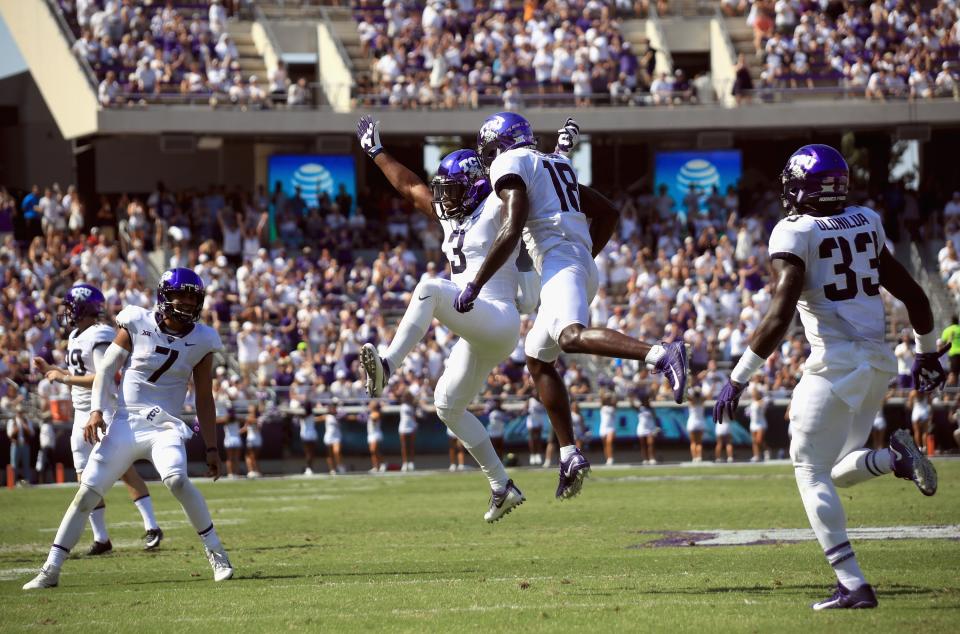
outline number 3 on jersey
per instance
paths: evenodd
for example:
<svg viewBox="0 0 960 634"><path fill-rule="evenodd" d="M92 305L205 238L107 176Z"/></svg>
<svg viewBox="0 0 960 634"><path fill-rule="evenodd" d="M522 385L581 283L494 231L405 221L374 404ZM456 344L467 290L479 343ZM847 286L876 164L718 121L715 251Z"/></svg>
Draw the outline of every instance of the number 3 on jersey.
<svg viewBox="0 0 960 634"><path fill-rule="evenodd" d="M570 165L564 162L553 162L545 160L543 163L547 170L550 176L561 207L561 211L566 212L572 210L580 212L579 197L579 189L576 174Z"/></svg>
<svg viewBox="0 0 960 634"><path fill-rule="evenodd" d="M843 301L855 298L858 293L858 279L856 273L851 267L854 261L854 255L849 242L844 236L828 237L821 241L818 252L820 259L831 259L838 248L841 260L835 264L833 271L839 277L835 283L826 284L823 288L825 297L832 301ZM877 233L864 231L857 234L854 238L854 249L857 254L864 253L868 256L867 265L876 276L876 281L871 274L859 279L865 294L869 296L879 295L879 256L880 248ZM843 278L843 287L837 283Z"/></svg>
<svg viewBox="0 0 960 634"><path fill-rule="evenodd" d="M465 237L465 229L457 229L452 231L447 241L451 246L451 255L449 258L452 274L458 274L463 273L467 268L466 258L462 249Z"/></svg>

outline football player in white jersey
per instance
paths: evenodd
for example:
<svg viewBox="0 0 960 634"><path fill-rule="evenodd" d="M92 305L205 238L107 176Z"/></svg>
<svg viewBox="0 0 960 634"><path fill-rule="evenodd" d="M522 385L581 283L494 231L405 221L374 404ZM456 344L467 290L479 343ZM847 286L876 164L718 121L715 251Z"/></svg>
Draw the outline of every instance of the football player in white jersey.
<svg viewBox="0 0 960 634"><path fill-rule="evenodd" d="M114 329L101 321L106 301L100 289L87 284L76 284L67 293L58 316L61 326L69 328L67 355L68 373L50 366L40 357L34 359L35 366L50 381L70 386L74 413L74 422L70 440L74 466L79 480L94 447L83 439L83 428L89 418L91 393L95 372L115 334ZM164 532L158 527L148 487L132 465L121 477L144 522L145 532L145 551L158 548ZM94 542L86 555L99 555L113 550L105 522L105 505L102 500L89 516Z"/></svg>
<svg viewBox="0 0 960 634"><path fill-rule="evenodd" d="M80 488L62 520L47 559L39 574L24 586L25 590L56 587L64 560L79 538L86 519L117 479L138 459L150 460L171 492L180 502L191 524L198 531L217 582L231 578L234 571L219 539L203 496L187 476L187 462L184 441L195 433L180 417L191 377L196 389L196 412L199 430L206 445L207 475L217 479L221 472L215 424L215 406L212 391L214 353L223 347L215 329L198 323L203 306L204 290L202 279L190 269L176 268L163 273L157 291L158 305L153 311L130 305L117 314L118 332L98 365L92 389L90 417L84 429L84 438L92 444L97 442L98 433L106 429L103 439L97 443L82 474ZM115 390L113 376L123 369L116 411L108 428L103 414Z"/></svg>
<svg viewBox="0 0 960 634"><path fill-rule="evenodd" d="M468 312L513 253L522 237L542 281L539 312L524 342L527 365L560 443L560 476L556 495L560 500L578 495L590 464L574 444L569 396L555 365L560 352L589 354L646 361L657 371L669 374L676 402L682 402L687 372L686 352L682 342L653 346L608 328L589 328L589 306L598 289L598 272L594 259L612 235L619 216L611 203L591 188L579 185L568 155L579 135L579 128L571 118L562 129L555 153L539 153L530 123L517 113L501 112L486 119L477 136L481 162L487 167L494 197L502 201L500 230L471 281L463 285L454 305L458 312Z"/></svg>
<svg viewBox="0 0 960 634"><path fill-rule="evenodd" d="M379 123L366 116L359 121L357 132L362 148L375 162L397 191L421 213L442 225L444 236L443 250L450 262L452 280L435 278L421 280L389 346L382 358L371 343L361 347L361 362L367 375L367 392L372 397L380 397L391 373L398 369L406 356L424 336L434 318L460 337L451 352L435 390L434 401L438 416L465 446L480 466L491 487L491 498L485 521L494 522L524 501L524 496L509 477L482 424L467 408L482 389L491 370L506 359L517 345L520 327L517 297L521 276L516 265L517 253L476 299L474 314L461 314L452 307L460 282L471 279L499 228L500 216L499 200L489 195L490 189L475 152L471 150L458 150L444 157L430 186L384 151L379 138Z"/></svg>
<svg viewBox="0 0 960 634"><path fill-rule="evenodd" d="M802 501L815 534L838 579L834 595L811 606L816 610L840 608L871 608L877 605L876 595L860 569L847 536L844 510L835 486L846 487L891 472L898 477L912 480L925 496L936 493L937 475L932 463L921 455L908 430L899 430L891 436L889 449L873 450L864 449L875 415L898 368L892 351L885 341L885 314L880 292L881 286L905 304L915 333L917 352L913 367L914 384L920 392L929 392L944 384L946 376L939 360L933 314L925 292L889 252L880 216L870 208L846 205L849 172L845 160L834 148L823 145L805 145L791 156L781 176L783 201L789 215L778 223L771 234L769 250L778 283L771 305L716 401L714 416L720 422L725 411L730 420L749 379L780 344L798 309L812 351L794 393L790 410L792 433L790 452Z"/></svg>

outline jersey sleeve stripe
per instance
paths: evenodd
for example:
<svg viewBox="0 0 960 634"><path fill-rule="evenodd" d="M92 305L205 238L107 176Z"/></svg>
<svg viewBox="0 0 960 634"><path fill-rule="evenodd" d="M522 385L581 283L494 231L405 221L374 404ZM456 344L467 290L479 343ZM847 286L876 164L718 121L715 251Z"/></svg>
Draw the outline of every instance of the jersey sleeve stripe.
<svg viewBox="0 0 960 634"><path fill-rule="evenodd" d="M777 252L770 255L770 259L782 259L791 263L805 270L805 262L800 257L793 253L787 252Z"/></svg>
<svg viewBox="0 0 960 634"><path fill-rule="evenodd" d="M494 191L498 194L503 188L511 187L523 190L526 190L526 185L523 180L519 175L510 173L512 174L506 174L498 179L494 187Z"/></svg>

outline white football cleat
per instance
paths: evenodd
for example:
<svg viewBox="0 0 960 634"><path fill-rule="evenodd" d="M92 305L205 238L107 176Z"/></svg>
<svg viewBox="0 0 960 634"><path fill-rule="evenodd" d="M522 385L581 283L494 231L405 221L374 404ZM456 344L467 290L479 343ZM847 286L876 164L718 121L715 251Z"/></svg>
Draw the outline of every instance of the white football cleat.
<svg viewBox="0 0 960 634"><path fill-rule="evenodd" d="M23 590L28 590L53 588L58 586L59 576L59 570L50 568L43 566L36 577L22 587Z"/></svg>
<svg viewBox="0 0 960 634"><path fill-rule="evenodd" d="M234 570L225 551L223 550L217 551L213 551L209 549L205 549L207 558L210 563L214 573L214 581L217 582L228 580L234 575Z"/></svg>
<svg viewBox="0 0 960 634"><path fill-rule="evenodd" d="M488 511L485 513L484 518L489 524L497 521L516 507L524 502L525 498L521 491L516 487L511 479L507 483L503 491L496 491L492 492Z"/></svg>

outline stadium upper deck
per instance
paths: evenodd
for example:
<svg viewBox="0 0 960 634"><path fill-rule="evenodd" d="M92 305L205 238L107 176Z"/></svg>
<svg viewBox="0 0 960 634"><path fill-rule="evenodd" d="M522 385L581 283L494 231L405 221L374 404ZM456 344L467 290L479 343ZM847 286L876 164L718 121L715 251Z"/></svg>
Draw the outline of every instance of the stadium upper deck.
<svg viewBox="0 0 960 634"><path fill-rule="evenodd" d="M692 14L662 2L663 18L650 3L602 2L447 2L356 2L353 7L325 7L332 2L248 3L38 0L0 3L0 7L40 89L64 136L183 133L234 135L346 134L352 127L356 110L378 108L387 129L432 134L473 133L480 110L523 109L538 129L555 130L556 109L576 109L584 127L592 132L784 128L890 128L909 124L956 125L957 10L945 1L923 12L895 3L829 3L825 13L813 2L755 2L744 16L736 3L718 3L712 15L702 2Z"/></svg>

